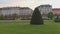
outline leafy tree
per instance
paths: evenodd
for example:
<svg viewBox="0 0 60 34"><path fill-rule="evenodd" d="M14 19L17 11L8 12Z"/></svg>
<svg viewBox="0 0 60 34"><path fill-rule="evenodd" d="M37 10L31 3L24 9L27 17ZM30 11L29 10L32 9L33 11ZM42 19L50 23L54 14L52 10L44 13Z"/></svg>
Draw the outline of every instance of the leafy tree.
<svg viewBox="0 0 60 34"><path fill-rule="evenodd" d="M43 20L40 12L38 8L35 8L35 9L32 16L30 24L39 25L43 24Z"/></svg>
<svg viewBox="0 0 60 34"><path fill-rule="evenodd" d="M51 12L48 13L48 18L50 18L52 20L54 16L55 15Z"/></svg>

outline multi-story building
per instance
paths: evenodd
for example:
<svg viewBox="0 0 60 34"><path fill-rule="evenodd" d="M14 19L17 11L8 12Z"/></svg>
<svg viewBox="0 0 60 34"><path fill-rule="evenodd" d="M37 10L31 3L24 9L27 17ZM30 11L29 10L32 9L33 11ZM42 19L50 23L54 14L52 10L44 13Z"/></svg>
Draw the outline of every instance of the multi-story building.
<svg viewBox="0 0 60 34"><path fill-rule="evenodd" d="M3 7L5 8L0 8L0 13L2 13L4 15L14 14L15 13L19 15L27 15L32 13L33 11L33 10L27 7Z"/></svg>
<svg viewBox="0 0 60 34"><path fill-rule="evenodd" d="M20 10L19 14L20 12L20 15L32 15L33 11L33 10L27 7L23 7L18 10Z"/></svg>
<svg viewBox="0 0 60 34"><path fill-rule="evenodd" d="M13 14L17 14L23 17L23 16L27 15L31 16L33 12L33 10L28 7L2 7L4 8L0 8L0 14L5 15L3 16Z"/></svg>
<svg viewBox="0 0 60 34"><path fill-rule="evenodd" d="M48 5L42 5L38 6L41 13L42 14L46 14L52 11L52 6L47 4Z"/></svg>
<svg viewBox="0 0 60 34"><path fill-rule="evenodd" d="M19 14L20 10L19 9L21 8L17 7L3 7L5 8L0 8L1 9L1 13L4 15L15 14L13 13Z"/></svg>
<svg viewBox="0 0 60 34"><path fill-rule="evenodd" d="M52 12L53 12L55 18L60 15L60 8L52 8Z"/></svg>
<svg viewBox="0 0 60 34"><path fill-rule="evenodd" d="M54 14L60 14L60 8L52 8L53 15Z"/></svg>
<svg viewBox="0 0 60 34"><path fill-rule="evenodd" d="M38 6L39 9L43 18L47 18L47 14L50 12L52 12L52 6L48 4L44 5L42 5Z"/></svg>

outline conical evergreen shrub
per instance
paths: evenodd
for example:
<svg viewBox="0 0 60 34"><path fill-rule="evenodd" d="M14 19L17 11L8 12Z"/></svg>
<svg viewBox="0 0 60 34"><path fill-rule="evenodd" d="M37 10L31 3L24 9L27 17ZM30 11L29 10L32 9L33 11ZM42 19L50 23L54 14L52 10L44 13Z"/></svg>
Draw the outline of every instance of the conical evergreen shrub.
<svg viewBox="0 0 60 34"><path fill-rule="evenodd" d="M30 23L30 24L39 25L43 24L43 20L40 12L38 8L35 8L34 13L33 11L32 17Z"/></svg>

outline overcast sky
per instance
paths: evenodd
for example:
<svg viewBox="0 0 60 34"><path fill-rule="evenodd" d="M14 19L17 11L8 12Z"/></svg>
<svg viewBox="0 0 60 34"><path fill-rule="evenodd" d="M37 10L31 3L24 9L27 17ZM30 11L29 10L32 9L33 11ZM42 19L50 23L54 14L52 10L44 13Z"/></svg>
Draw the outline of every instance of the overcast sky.
<svg viewBox="0 0 60 34"><path fill-rule="evenodd" d="M0 7L10 7L11 5L11 7L15 6L24 7L31 7L29 8L33 9L38 6L42 4L49 4L53 6L53 8L60 8L60 0L0 0Z"/></svg>

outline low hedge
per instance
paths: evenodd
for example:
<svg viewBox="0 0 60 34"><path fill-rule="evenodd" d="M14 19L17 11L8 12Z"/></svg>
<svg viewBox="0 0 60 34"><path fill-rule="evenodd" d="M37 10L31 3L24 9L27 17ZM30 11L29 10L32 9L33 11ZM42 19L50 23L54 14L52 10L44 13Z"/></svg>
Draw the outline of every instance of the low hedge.
<svg viewBox="0 0 60 34"><path fill-rule="evenodd" d="M60 19L55 18L54 21L56 22L60 22Z"/></svg>

